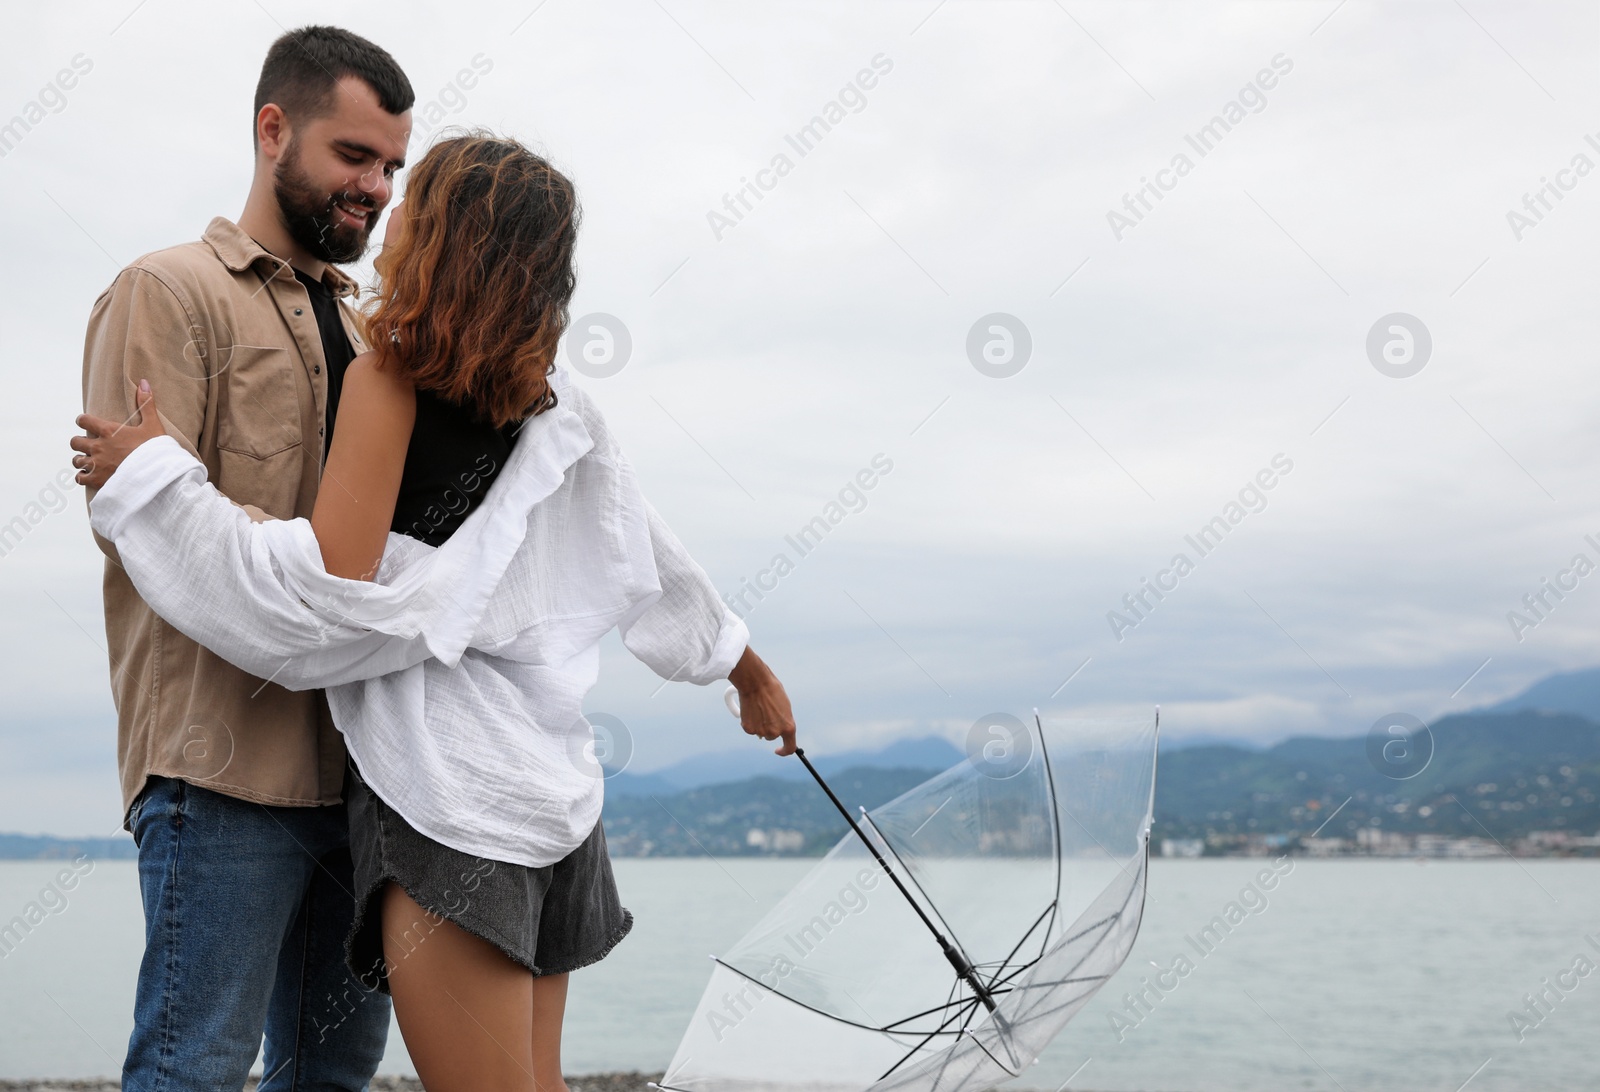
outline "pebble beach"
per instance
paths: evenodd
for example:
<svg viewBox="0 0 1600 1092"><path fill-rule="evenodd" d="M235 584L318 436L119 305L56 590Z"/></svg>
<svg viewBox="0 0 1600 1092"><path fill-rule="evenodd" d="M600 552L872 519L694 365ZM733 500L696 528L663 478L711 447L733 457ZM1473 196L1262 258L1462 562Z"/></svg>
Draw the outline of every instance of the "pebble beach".
<svg viewBox="0 0 1600 1092"><path fill-rule="evenodd" d="M569 1092L642 1092L650 1081L658 1080L661 1075L633 1072L567 1077ZM0 1080L0 1092L120 1092L120 1082L115 1079L93 1080ZM378 1076L369 1084L370 1092L423 1092L423 1085L415 1078ZM253 1077L245 1086L245 1092L254 1092L257 1080Z"/></svg>

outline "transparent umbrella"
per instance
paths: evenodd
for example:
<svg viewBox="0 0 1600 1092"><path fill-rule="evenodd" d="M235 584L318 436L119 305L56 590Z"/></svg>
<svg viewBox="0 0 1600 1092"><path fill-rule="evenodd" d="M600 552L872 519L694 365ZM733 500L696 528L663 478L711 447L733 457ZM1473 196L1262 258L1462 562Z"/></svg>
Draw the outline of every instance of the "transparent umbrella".
<svg viewBox="0 0 1600 1092"><path fill-rule="evenodd" d="M715 961L710 981L659 1088L682 1092L836 1092L985 1089L1018 1076L1124 962L1137 934L1144 902L1160 711L1136 720L997 719L994 742L973 748L972 757L882 806L851 815L800 751L798 756L850 823L851 830L752 930Z"/></svg>

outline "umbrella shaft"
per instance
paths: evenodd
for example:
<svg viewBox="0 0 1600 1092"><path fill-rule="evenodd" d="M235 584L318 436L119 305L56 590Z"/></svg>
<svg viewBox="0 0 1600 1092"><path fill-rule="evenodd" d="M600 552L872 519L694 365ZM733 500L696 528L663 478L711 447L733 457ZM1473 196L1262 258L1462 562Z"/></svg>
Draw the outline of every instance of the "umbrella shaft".
<svg viewBox="0 0 1600 1092"><path fill-rule="evenodd" d="M795 753L857 836L932 934L959 977L963 979L990 1012L997 1010L991 991L983 985L970 961L939 931L878 850L866 836L848 810L810 762L801 748L796 748Z"/></svg>
<svg viewBox="0 0 1600 1092"><path fill-rule="evenodd" d="M980 981L974 968L962 953L952 945L940 933L935 933L943 949L946 957L958 975L971 987L978 998L990 1012L995 1012L996 1006L991 993Z"/></svg>

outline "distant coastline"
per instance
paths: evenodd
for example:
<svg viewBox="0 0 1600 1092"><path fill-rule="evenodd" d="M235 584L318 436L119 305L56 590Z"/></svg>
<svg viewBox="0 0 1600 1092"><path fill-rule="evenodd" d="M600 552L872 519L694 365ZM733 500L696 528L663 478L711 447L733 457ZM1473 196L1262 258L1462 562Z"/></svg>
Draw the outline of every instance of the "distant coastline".
<svg viewBox="0 0 1600 1092"><path fill-rule="evenodd" d="M1600 672L1599 668L1545 678L1516 697L1483 709L1446 716L1427 726L1429 750L1422 768L1395 776L1373 757L1369 738L1290 738L1264 748L1224 740L1163 745L1160 757L1151 852L1168 858L1290 855L1309 858L1408 857L1462 860L1600 856ZM776 763L766 751L703 754L650 773L618 772L608 776L603 816L610 852L618 858L729 857L816 857L848 832L833 807L796 763ZM878 750L815 755L815 761L849 809L877 807L964 759L962 752L943 738L903 739ZM0 833L0 860L133 859L137 853L129 837L64 838Z"/></svg>
<svg viewBox="0 0 1600 1092"><path fill-rule="evenodd" d="M1505 844L1487 838L1389 834L1381 841L1266 835L1206 842L1200 839L1155 838L1151 845L1151 856L1168 859L1273 858L1283 855L1306 859L1401 858L1455 860L1484 860L1552 858L1600 858L1600 836L1575 836L1563 831L1534 831L1528 836ZM137 860L137 851L132 841L55 839L51 836L0 835L0 861ZM826 851L805 847L801 831L753 828L764 843L720 856L754 858L816 859ZM654 847L644 851L621 852L614 844L609 847L613 859L693 859L707 856L699 850L685 852Z"/></svg>
<svg viewBox="0 0 1600 1092"><path fill-rule="evenodd" d="M65 838L46 835L28 835L0 832L0 860L28 860L69 861L84 857L93 860L133 860L137 858L137 849L131 837L121 838L96 837L92 838Z"/></svg>

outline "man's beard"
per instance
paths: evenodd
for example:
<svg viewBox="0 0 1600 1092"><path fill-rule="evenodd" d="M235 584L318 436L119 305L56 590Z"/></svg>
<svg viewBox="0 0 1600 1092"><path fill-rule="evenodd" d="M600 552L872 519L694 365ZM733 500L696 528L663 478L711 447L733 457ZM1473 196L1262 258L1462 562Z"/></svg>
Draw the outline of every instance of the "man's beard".
<svg viewBox="0 0 1600 1092"><path fill-rule="evenodd" d="M334 206L341 198L356 208L371 208L371 202L357 191L348 190L330 194L316 186L301 168L298 141L293 138L274 171L274 188L282 219L293 240L318 260L334 264L353 262L365 253L376 218L370 216L365 229L358 229L335 219Z"/></svg>

